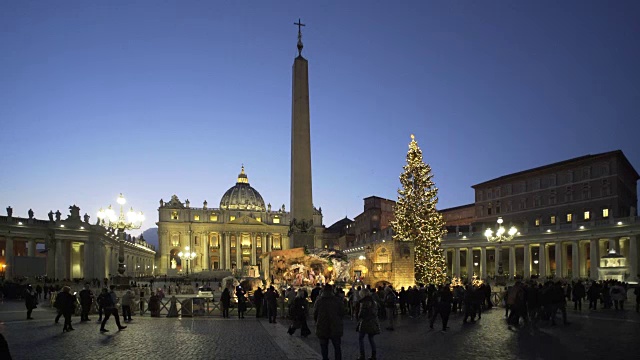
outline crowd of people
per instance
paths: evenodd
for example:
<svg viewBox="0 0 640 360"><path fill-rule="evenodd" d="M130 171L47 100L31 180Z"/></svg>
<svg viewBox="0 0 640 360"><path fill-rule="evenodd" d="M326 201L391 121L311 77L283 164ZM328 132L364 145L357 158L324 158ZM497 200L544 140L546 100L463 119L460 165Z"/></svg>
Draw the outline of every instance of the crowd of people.
<svg viewBox="0 0 640 360"><path fill-rule="evenodd" d="M472 324L482 318L482 313L496 305L503 305L508 326L515 327L525 324L537 326L541 321L556 325L558 312L564 324L568 324L567 308L572 301L574 311L582 311L582 303L587 302L591 311L606 309L624 310L629 285L618 281L576 281L565 283L558 281L537 282L533 281L519 281L500 292L493 292L489 284L480 282L461 285L418 285L396 290L389 284L373 287L356 283L345 292L343 288L330 285L280 289L270 286L264 290L260 287L254 291L238 286L232 289L224 288L219 297L221 316L228 319L231 308L236 308L238 318L244 319L249 306L254 309L256 318L267 317L270 323L276 323L278 316L289 318L288 334L294 335L299 328L301 337L306 337L312 333L308 323L310 317L315 321L315 333L319 340L323 359L328 359L329 343L333 346L335 359L342 359L341 340L344 331L343 318L350 318L356 322L361 360L366 358L365 344L368 340L372 359L376 359L376 347L375 336L381 333L381 327L394 332L396 318L405 317L414 319L425 318L432 330L439 319L442 332L447 332L450 315L460 313L462 324ZM194 288L189 282L164 284L153 293L151 285L134 284L133 290L126 290L120 298L115 291L115 286L103 287L96 295L91 288L109 284L105 281L90 281L76 294L70 286L47 282L34 286L25 284L23 296L27 310L27 319L32 319L32 313L41 300L49 299L57 311L55 323L64 318L63 332L73 331L71 316L79 313L81 322L88 322L90 313L98 313L101 332L107 332L106 323L113 316L119 331L128 327L120 324L119 303L124 322L132 321L132 309L139 300L141 314L148 310L153 318L159 316L165 291L174 292L176 287ZM172 297L168 316L178 316L175 296ZM640 287L635 287L636 311L640 312ZM133 292L140 290L139 297Z"/></svg>

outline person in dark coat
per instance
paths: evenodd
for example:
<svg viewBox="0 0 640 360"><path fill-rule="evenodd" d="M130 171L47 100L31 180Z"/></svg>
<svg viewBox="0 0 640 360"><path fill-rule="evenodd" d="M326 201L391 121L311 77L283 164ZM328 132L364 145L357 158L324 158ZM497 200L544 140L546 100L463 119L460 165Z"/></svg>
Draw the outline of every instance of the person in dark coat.
<svg viewBox="0 0 640 360"><path fill-rule="evenodd" d="M359 321L357 326L357 330L359 334L359 343L360 355L358 360L364 360L366 357L365 352L364 339L365 335L368 336L369 343L371 347L372 355L370 359L376 360L376 346L374 340L374 336L380 333L380 326L377 315L378 311L376 302L372 299L371 294L369 289L366 288L361 291L361 295L359 315Z"/></svg>
<svg viewBox="0 0 640 360"><path fill-rule="evenodd" d="M71 324L71 317L75 310L76 302L76 296L70 293L70 287L64 286L62 290L58 295L59 299L55 301L59 304L59 310L63 313L64 321L63 332L73 331L74 329Z"/></svg>
<svg viewBox="0 0 640 360"><path fill-rule="evenodd" d="M102 293L100 299L100 305L104 311L104 317L101 323L100 332L108 332L105 326L109 318L113 315L115 319L118 330L126 329L127 326L121 325L119 316L116 307L114 287L112 284L112 290L111 294L106 288L103 288Z"/></svg>
<svg viewBox="0 0 640 360"><path fill-rule="evenodd" d="M37 306L38 301L37 300L37 295L32 286L28 284L24 297L25 301L25 305L27 309L27 317L28 321L33 319L31 316L32 312Z"/></svg>
<svg viewBox="0 0 640 360"><path fill-rule="evenodd" d="M586 291L584 286L581 281L578 281L573 288L572 293L572 299L574 303L574 310L582 310L582 301L586 294Z"/></svg>
<svg viewBox="0 0 640 360"><path fill-rule="evenodd" d="M244 319L244 312L245 314L247 308L245 292L241 286L238 286L236 292L238 308L238 318Z"/></svg>
<svg viewBox="0 0 640 360"><path fill-rule="evenodd" d="M291 314L293 322L291 326L289 327L288 332L292 336L298 328L301 328L301 337L307 337L311 332L307 324L307 319L309 303L306 293L303 289L297 289L296 297L293 302L291 310Z"/></svg>
<svg viewBox="0 0 640 360"><path fill-rule="evenodd" d="M259 286L258 288L254 293L254 301L256 312L256 318L257 318L261 317L262 313L262 307L264 300L264 295L261 288Z"/></svg>
<svg viewBox="0 0 640 360"><path fill-rule="evenodd" d="M437 316L440 315L442 320L442 331L446 331L448 329L447 325L450 313L452 308L453 296L449 288L449 284L444 284L438 291L436 297L435 311L430 321L430 328L432 329Z"/></svg>
<svg viewBox="0 0 640 360"><path fill-rule="evenodd" d="M265 299L267 306L267 312L269 323L276 323L277 311L277 299L280 295L275 290L273 286L270 286L265 294Z"/></svg>
<svg viewBox="0 0 640 360"><path fill-rule="evenodd" d="M333 345L335 357L335 360L341 360L341 338L343 334L343 325L344 307L341 299L334 295L332 285L328 284L324 287L314 306L314 319L316 322L316 334L320 341L321 349L323 360L328 360L328 346L330 340Z"/></svg>
<svg viewBox="0 0 640 360"><path fill-rule="evenodd" d="M148 308L152 317L159 317L160 315L160 298L154 293L152 293L149 299Z"/></svg>
<svg viewBox="0 0 640 360"><path fill-rule="evenodd" d="M229 311L231 300L231 296L228 288L225 288L222 293L221 296L220 300L222 307L222 314L223 318L229 318Z"/></svg>
<svg viewBox="0 0 640 360"><path fill-rule="evenodd" d="M80 299L81 309L81 322L89 321L88 315L93 301L93 294L90 288L90 284L86 282L84 289L80 291L79 295Z"/></svg>
<svg viewBox="0 0 640 360"><path fill-rule="evenodd" d="M320 284L316 284L315 288L311 291L311 295L310 296L312 303L316 303L315 302L320 294L322 289Z"/></svg>

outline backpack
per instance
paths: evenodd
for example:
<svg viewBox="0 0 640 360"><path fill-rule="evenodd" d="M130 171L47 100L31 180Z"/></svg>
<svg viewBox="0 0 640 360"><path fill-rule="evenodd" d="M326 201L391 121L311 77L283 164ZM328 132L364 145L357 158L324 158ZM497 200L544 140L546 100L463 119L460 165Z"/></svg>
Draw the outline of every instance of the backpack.
<svg viewBox="0 0 640 360"><path fill-rule="evenodd" d="M396 301L396 296L393 292L389 292L385 297L385 307L395 307Z"/></svg>

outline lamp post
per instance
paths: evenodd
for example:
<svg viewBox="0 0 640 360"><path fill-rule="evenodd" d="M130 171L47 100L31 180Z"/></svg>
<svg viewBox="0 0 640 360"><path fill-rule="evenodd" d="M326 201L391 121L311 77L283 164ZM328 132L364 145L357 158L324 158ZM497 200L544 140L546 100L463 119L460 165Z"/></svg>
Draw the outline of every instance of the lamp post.
<svg viewBox="0 0 640 360"><path fill-rule="evenodd" d="M140 229L145 218L142 212L134 212L132 206L125 216L124 205L126 204L126 200L121 192L116 202L120 205L120 212L117 216L111 205L109 205L107 209L100 208L97 215L100 220L100 225L110 228L114 228L118 230L119 244L118 262L119 260L118 270L119 276L122 277L126 270L124 262L124 252L125 230Z"/></svg>
<svg viewBox="0 0 640 360"><path fill-rule="evenodd" d="M487 228L484 234L488 241L500 244L503 242L507 242L512 240L518 232L517 228L513 226L507 230L503 225L503 219L499 216L497 220L498 227L494 234L493 230L491 228ZM502 263L500 260L498 263L498 273L502 275Z"/></svg>
<svg viewBox="0 0 640 360"><path fill-rule="evenodd" d="M185 248L185 252L180 252L179 251L178 256L181 260L185 260L187 264L186 267L187 271L186 272L187 277L189 274L189 261L193 260L197 255L195 252L189 252L190 248L191 247L187 246Z"/></svg>

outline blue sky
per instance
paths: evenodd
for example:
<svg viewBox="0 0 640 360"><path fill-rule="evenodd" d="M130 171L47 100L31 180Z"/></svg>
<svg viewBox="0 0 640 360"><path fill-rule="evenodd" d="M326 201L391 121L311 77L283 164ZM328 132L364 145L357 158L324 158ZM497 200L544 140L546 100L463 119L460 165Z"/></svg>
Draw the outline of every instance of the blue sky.
<svg viewBox="0 0 640 360"><path fill-rule="evenodd" d="M211 208L234 183L243 163L251 183L272 206L289 205L291 94L291 66L296 53L296 19L304 21L304 56L309 60L314 204L323 208L326 226L347 215L351 218L362 211L364 197L372 195L395 198L411 132L415 134L440 188L440 209L473 202L471 185L513 172L582 155L620 149L640 169L638 133L640 126L640 2L636 1L241 1L4 1L0 5L0 207L12 206L21 217L32 207L38 218L46 218L46 212L77 204L95 220L96 210L123 192L134 207L147 213L147 228L157 220L157 202L175 194L199 207L206 198Z"/></svg>

